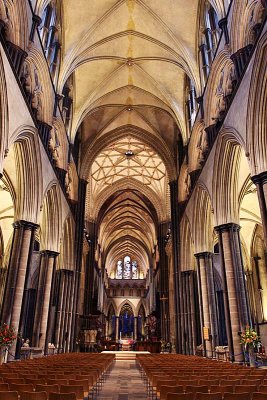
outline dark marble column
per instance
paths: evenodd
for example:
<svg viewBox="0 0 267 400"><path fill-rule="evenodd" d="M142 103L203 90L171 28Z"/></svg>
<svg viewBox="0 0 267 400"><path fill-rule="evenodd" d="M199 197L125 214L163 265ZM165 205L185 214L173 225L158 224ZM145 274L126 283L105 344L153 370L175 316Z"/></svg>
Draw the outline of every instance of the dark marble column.
<svg viewBox="0 0 267 400"><path fill-rule="evenodd" d="M257 190L259 204L260 208L264 238L264 245L265 263L267 268L267 171L262 173L261 173L252 177L251 178L251 179L256 186Z"/></svg>
<svg viewBox="0 0 267 400"><path fill-rule="evenodd" d="M134 340L138 340L138 316L135 316L134 319Z"/></svg>
<svg viewBox="0 0 267 400"><path fill-rule="evenodd" d="M95 259L95 255L97 243L97 228L95 222L90 222L92 223L87 223L86 227L89 237L90 242L89 245L89 252L87 256L86 262L85 277L85 284L84 307L84 315L87 316L90 314L94 314L92 306L93 304L92 300L93 298L93 287L94 277Z"/></svg>
<svg viewBox="0 0 267 400"><path fill-rule="evenodd" d="M34 41L34 37L36 30L42 21L42 20L39 16L34 14L32 18L32 25L30 33L29 40L33 42Z"/></svg>
<svg viewBox="0 0 267 400"><path fill-rule="evenodd" d="M211 328L210 320L209 305L208 296L207 281L205 263L205 259L202 252L194 255L197 259L197 267L198 287L200 310L201 331L203 348L204 348L204 355L210 358L212 350L210 341L205 340L203 330L205 326L210 332Z"/></svg>
<svg viewBox="0 0 267 400"><path fill-rule="evenodd" d="M202 330L204 326L208 328L210 333L210 341L204 341L202 331L202 336L203 344L207 353L207 356L210 357L213 355L214 348L218 343L218 332L216 306L215 292L214 285L213 268L212 259L212 253L208 252L203 252L195 254L195 256L197 258L198 270L199 293L200 297L200 310Z"/></svg>
<svg viewBox="0 0 267 400"><path fill-rule="evenodd" d="M73 310L72 322L71 337L71 350L75 349L76 338L78 337L79 329L79 319L78 308L79 294L81 273L83 248L84 230L85 207L86 193L87 181L80 179L78 189L78 197L79 201L77 205L76 214L76 221L75 244L75 248L76 260L75 264L74 287Z"/></svg>
<svg viewBox="0 0 267 400"><path fill-rule="evenodd" d="M170 187L171 209L171 218L172 240L173 260L174 278L175 300L175 309L176 315L174 316L176 324L175 323L176 337L176 342L175 344L177 353L182 353L181 327L180 297L181 296L180 287L180 274L181 276L179 265L179 248L180 244L179 235L179 221L178 198L178 184L177 180L176 180L169 183Z"/></svg>
<svg viewBox="0 0 267 400"><path fill-rule="evenodd" d="M30 263L31 252L32 244L34 240L35 231L39 225L33 223L21 220L16 222L13 224L14 230L7 277L2 314L2 318L1 316L2 323L7 323L14 327L17 331L19 329L24 291L28 267ZM13 343L11 350L11 354L15 353L16 343Z"/></svg>
<svg viewBox="0 0 267 400"><path fill-rule="evenodd" d="M227 18L225 17L220 20L218 24L223 33L225 40L225 44L229 44L230 40L228 28L227 23Z"/></svg>
<svg viewBox="0 0 267 400"><path fill-rule="evenodd" d="M160 288L161 310L161 336L164 341L169 341L169 281L168 262L168 258L165 249L166 244L165 240L169 225L169 223L160 223L158 230L158 241L159 255L160 261L159 259L160 271Z"/></svg>
<svg viewBox="0 0 267 400"><path fill-rule="evenodd" d="M221 263L223 283L226 326L226 328L231 361L239 361L243 360L243 355L239 337L240 330L251 323L250 313L247 298L247 293L242 258L242 254L239 234L240 226L233 223L229 223L214 227L218 234L220 250Z"/></svg>
<svg viewBox="0 0 267 400"><path fill-rule="evenodd" d="M36 311L36 339L39 347L45 348L47 335L48 322L51 293L53 277L55 273L56 263L56 259L59 253L47 250L42 252L41 268L40 273L38 288L37 300Z"/></svg>
<svg viewBox="0 0 267 400"><path fill-rule="evenodd" d="M206 44L203 44L199 46L199 50L201 55L202 65L202 66L204 77L205 83L207 79L209 74L209 64L207 54L207 48Z"/></svg>

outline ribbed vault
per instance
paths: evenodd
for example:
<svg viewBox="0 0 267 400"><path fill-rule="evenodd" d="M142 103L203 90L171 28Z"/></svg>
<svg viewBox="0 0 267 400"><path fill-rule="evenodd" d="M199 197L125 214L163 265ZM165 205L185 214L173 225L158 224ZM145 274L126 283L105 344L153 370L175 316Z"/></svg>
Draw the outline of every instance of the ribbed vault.
<svg viewBox="0 0 267 400"><path fill-rule="evenodd" d="M72 94L72 120L70 132L70 139L79 155L79 176L87 181L85 220L96 222L102 261L109 274L122 257L128 255L137 261L145 276L156 252L158 224L170 220L170 206L169 183L178 177L179 156L182 152L181 146L188 141L188 123L186 115L186 86L190 80L198 96L201 90L199 76L196 37L199 0L187 2L180 0L91 0L89 8L86 0L70 0L62 3L63 27L62 33L64 46L62 53L64 62L61 66L59 77L59 91L67 84Z"/></svg>
<svg viewBox="0 0 267 400"><path fill-rule="evenodd" d="M141 193L130 190L126 190L117 193L111 201L107 201L100 213L99 227L99 242L104 256L106 269L109 275L113 272L118 260L123 258L128 255L132 259L136 260L138 264L143 276L145 276L151 260L152 254L154 253L156 244L156 231L155 226L156 222L156 214L151 203Z"/></svg>

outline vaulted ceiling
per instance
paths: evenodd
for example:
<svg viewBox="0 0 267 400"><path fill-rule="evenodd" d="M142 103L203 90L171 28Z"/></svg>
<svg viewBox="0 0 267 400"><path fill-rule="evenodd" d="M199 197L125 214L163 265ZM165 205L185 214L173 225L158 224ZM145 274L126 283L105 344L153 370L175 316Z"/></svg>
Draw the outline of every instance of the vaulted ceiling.
<svg viewBox="0 0 267 400"><path fill-rule="evenodd" d="M63 60L59 80L61 90L71 75L73 84L73 118L70 141L80 145L80 176L88 181L86 208L86 219L95 221L106 206L99 230L99 242L109 269L121 252L132 253L146 269L149 265L156 241L157 224L170 218L169 205L168 182L177 176L178 146L187 143L185 108L185 83L187 76L192 79L199 94L200 88L197 60L197 20L199 0L89 0L70 0L62 2L63 12ZM149 219L148 201L156 212L156 219ZM115 196L114 204L108 201Z"/></svg>

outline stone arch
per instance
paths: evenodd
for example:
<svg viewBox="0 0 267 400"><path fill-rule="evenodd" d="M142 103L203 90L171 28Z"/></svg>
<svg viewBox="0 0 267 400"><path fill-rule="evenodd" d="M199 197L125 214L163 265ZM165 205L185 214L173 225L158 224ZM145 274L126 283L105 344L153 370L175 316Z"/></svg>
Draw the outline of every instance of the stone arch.
<svg viewBox="0 0 267 400"><path fill-rule="evenodd" d="M246 0L246 4L238 1L233 3L233 9L232 14L236 17L232 19L230 29L231 46L233 53L249 44L253 44L253 35L254 37L253 27L258 23L262 22L262 14L264 9L261 3L261 0Z"/></svg>
<svg viewBox="0 0 267 400"><path fill-rule="evenodd" d="M207 134L204 128L205 128L204 124L202 120L196 121L194 125L189 143L188 154L188 168L190 173L201 168L205 158L205 154L208 150L208 145Z"/></svg>
<svg viewBox="0 0 267 400"><path fill-rule="evenodd" d="M74 161L72 160L69 164L67 168L67 172L65 180L66 193L70 200L76 202L78 201L78 177L76 167Z"/></svg>
<svg viewBox="0 0 267 400"><path fill-rule="evenodd" d="M180 228L180 261L181 271L192 270L194 267L195 263L194 256L195 252L194 249L194 245L192 237L190 223L185 213L181 221Z"/></svg>
<svg viewBox="0 0 267 400"><path fill-rule="evenodd" d="M5 2L1 1L0 6L0 19L5 22L5 35L7 40L16 45L20 47L21 49L26 50L28 45L29 39L29 30L27 10L27 6L25 2L18 0L6 0Z"/></svg>
<svg viewBox="0 0 267 400"><path fill-rule="evenodd" d="M67 138L64 124L61 118L57 117L58 118L53 118L53 122L52 129L50 133L50 137L49 147L56 164L56 166L62 169L66 170L68 165L68 140Z"/></svg>
<svg viewBox="0 0 267 400"><path fill-rule="evenodd" d="M61 208L60 191L58 186L56 182L52 182L48 187L44 196L41 221L40 225L41 235L41 250L49 250L59 252L59 247L60 243L62 218L61 215Z"/></svg>
<svg viewBox="0 0 267 400"><path fill-rule="evenodd" d="M219 121L223 118L223 114L227 107L228 96L232 93L234 81L234 64L230 58L230 54L228 50L222 50L216 57L213 62L207 85L206 93L207 94L204 99L204 118L205 126L207 127Z"/></svg>
<svg viewBox="0 0 267 400"><path fill-rule="evenodd" d="M239 170L241 158L241 151L242 149L237 132L230 128L225 128L221 133L218 139L215 152L214 163L214 170L212 186L212 194L214 209L214 214L215 224L218 225L231 222L239 223L238 189L238 184Z"/></svg>
<svg viewBox="0 0 267 400"><path fill-rule="evenodd" d="M212 207L211 200L207 188L203 185L199 184L196 188L194 192L193 219L194 222L193 227L193 240L195 245L195 249L196 253L204 252L208 251L209 252L213 252L213 228Z"/></svg>
<svg viewBox="0 0 267 400"><path fill-rule="evenodd" d="M267 47L267 33L266 31L260 40L258 46L253 67L249 94L248 99L249 99L247 121L247 133L246 138L252 174L253 175L267 171L267 159L266 155L267 141L267 115L266 111L267 107L267 76L266 69Z"/></svg>
<svg viewBox="0 0 267 400"><path fill-rule="evenodd" d="M117 315L119 316L124 305L128 305L127 304L132 308L134 316L137 316L137 309L134 305L129 299L125 299L122 303L121 302L117 308L117 313L118 313Z"/></svg>
<svg viewBox="0 0 267 400"><path fill-rule="evenodd" d="M6 149L7 151L8 143L8 103L6 83L4 66L3 63L2 58L0 53L0 133L1 131L0 140L0 175L3 174L3 165L5 153Z"/></svg>
<svg viewBox="0 0 267 400"><path fill-rule="evenodd" d="M33 127L27 126L20 126L11 136L9 146L14 145L15 160L17 177L17 193L15 205L15 220L23 219L24 220L36 223L38 222L42 195L42 173L39 143L36 131Z"/></svg>
<svg viewBox="0 0 267 400"><path fill-rule="evenodd" d="M88 176L88 172L90 169L94 160L99 153L106 147L116 141L122 138L126 135L130 135L136 139L142 141L149 146L158 153L162 160L165 165L167 172L169 181L175 180L177 176L176 168L174 159L169 149L163 139L148 132L140 128L138 128L132 125L125 125L113 131L107 132L97 139L87 147L83 162L81 166L80 174L81 178L86 180Z"/></svg>
<svg viewBox="0 0 267 400"><path fill-rule="evenodd" d="M62 235L62 239L60 247L60 254L58 264L58 268L63 269L74 270L75 262L74 244L75 236L75 225L74 220L72 215L70 214L65 220L64 222Z"/></svg>
<svg viewBox="0 0 267 400"><path fill-rule="evenodd" d="M143 307L145 314L146 317L149 314L145 300L144 302L143 299L140 299L140 300L136 307L136 316L140 315L139 314L140 309Z"/></svg>
<svg viewBox="0 0 267 400"><path fill-rule="evenodd" d="M191 186L191 180L189 172L188 164L185 161L181 167L178 182L179 191L178 194L178 202L185 202L188 198L190 194Z"/></svg>
<svg viewBox="0 0 267 400"><path fill-rule="evenodd" d="M54 103L53 91L52 90L52 85L48 68L47 63L43 55L37 48L33 46L31 48L27 58L24 65L28 65L29 71L29 85L34 99L34 96L38 97L40 101L40 109L37 116L38 120L45 122L50 125L52 125L52 119ZM45 90L45 96L44 93L44 88Z"/></svg>
<svg viewBox="0 0 267 400"><path fill-rule="evenodd" d="M142 185L140 182L131 178L123 179L118 181L113 185L100 193L96 200L96 206L94 209L94 213L92 216L93 219L96 219L102 206L108 199L114 193L118 191L127 189L128 187L132 189L140 192L144 194L152 203L155 208L156 212L157 212L158 220L161 221L165 220L166 212L164 206L160 200L150 188Z"/></svg>

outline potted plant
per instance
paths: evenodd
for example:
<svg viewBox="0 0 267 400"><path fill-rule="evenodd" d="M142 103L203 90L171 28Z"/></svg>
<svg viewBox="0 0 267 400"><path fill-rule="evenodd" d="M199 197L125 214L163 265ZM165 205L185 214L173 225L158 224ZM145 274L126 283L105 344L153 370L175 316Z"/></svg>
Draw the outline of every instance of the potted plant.
<svg viewBox="0 0 267 400"><path fill-rule="evenodd" d="M17 333L14 328L5 323L0 326L0 362L1 364L7 360L5 360L8 349L17 338Z"/></svg>
<svg viewBox="0 0 267 400"><path fill-rule="evenodd" d="M256 361L255 350L261 342L260 341L260 337L257 333L256 330L249 326L246 326L245 330L240 334L241 340L240 342L244 347L246 353L247 351L249 358L251 368L256 366Z"/></svg>

